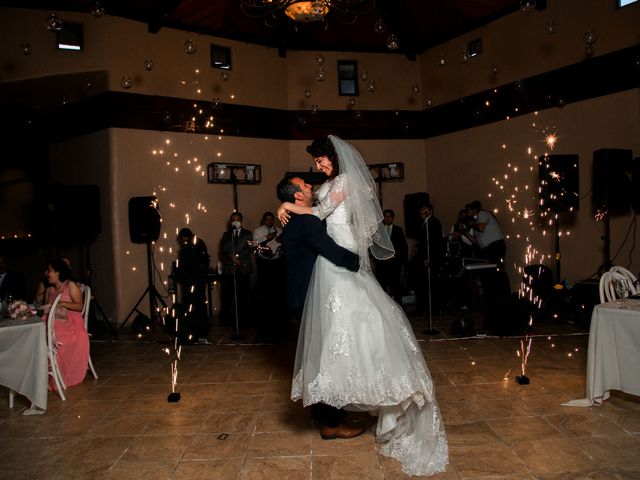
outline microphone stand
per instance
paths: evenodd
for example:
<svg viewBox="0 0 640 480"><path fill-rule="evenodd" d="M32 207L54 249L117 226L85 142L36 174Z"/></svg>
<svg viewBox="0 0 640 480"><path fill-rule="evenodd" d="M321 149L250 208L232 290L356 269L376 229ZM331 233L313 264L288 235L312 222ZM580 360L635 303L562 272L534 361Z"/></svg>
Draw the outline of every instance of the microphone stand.
<svg viewBox="0 0 640 480"><path fill-rule="evenodd" d="M234 299L234 305L235 321L236 333L229 338L234 341L241 340L245 338L240 332L239 327L238 298L237 291L237 276L236 274L238 267L235 262L236 257L237 258L235 241L236 241L235 233L237 232L238 234L237 238L240 239L240 229L234 229L231 240L232 244L233 269L233 277Z"/></svg>
<svg viewBox="0 0 640 480"><path fill-rule="evenodd" d="M426 219L425 223L427 243L427 262L428 260L427 273L428 287L427 291L428 295L428 310L429 324L428 328L423 331L423 334L428 335L435 335L440 334L438 330L434 329L433 325L432 312L432 305L431 272L430 245L429 221L431 214Z"/></svg>

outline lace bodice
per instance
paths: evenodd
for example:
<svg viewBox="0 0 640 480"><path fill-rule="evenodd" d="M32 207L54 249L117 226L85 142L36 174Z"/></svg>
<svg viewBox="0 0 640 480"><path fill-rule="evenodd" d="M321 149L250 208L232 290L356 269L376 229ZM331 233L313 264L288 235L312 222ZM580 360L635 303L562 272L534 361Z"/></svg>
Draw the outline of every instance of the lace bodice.
<svg viewBox="0 0 640 480"><path fill-rule="evenodd" d="M357 252L357 243L353 233L352 227L351 214L344 199L346 194L346 186L344 176L340 175L322 184L316 193L317 203L313 208L313 214L322 220L326 220L327 227L327 231L332 238L340 245L352 251Z"/></svg>

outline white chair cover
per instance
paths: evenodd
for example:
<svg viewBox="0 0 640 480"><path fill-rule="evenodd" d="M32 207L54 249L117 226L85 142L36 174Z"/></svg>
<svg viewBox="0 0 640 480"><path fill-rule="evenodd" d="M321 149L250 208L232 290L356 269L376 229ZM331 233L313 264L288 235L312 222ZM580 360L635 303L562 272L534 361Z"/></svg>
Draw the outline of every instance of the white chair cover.
<svg viewBox="0 0 640 480"><path fill-rule="evenodd" d="M625 268L620 266L612 266L608 272L621 274L626 279L629 286L630 295L634 295L640 293L640 286L638 282L637 278L632 272Z"/></svg>
<svg viewBox="0 0 640 480"><path fill-rule="evenodd" d="M59 294L54 301L49 311L47 323L47 346L49 362L49 369L48 374L54 378L59 395L64 402L66 399L63 389L67 389L62 379L58 365L57 358L57 348L54 329L55 315L59 302L63 294Z"/></svg>
<svg viewBox="0 0 640 480"><path fill-rule="evenodd" d="M81 313L89 338L92 336L88 333L88 324L89 314L91 302L91 288L87 285L81 285L81 291L83 295L83 308ZM93 365L91 357L89 352L89 359L88 364L91 371L95 379L99 378Z"/></svg>
<svg viewBox="0 0 640 480"><path fill-rule="evenodd" d="M613 273L611 270L603 273L600 279L599 286L600 303L612 302L618 299L619 297L615 287L617 283L627 283L629 294L635 294L636 292L632 281L627 278L624 274L614 271Z"/></svg>

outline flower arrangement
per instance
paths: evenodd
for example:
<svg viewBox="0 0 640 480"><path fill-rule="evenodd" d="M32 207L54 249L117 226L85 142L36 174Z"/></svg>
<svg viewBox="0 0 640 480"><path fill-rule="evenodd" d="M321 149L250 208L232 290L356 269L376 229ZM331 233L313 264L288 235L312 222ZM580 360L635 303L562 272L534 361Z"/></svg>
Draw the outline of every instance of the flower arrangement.
<svg viewBox="0 0 640 480"><path fill-rule="evenodd" d="M32 311L24 300L16 300L9 304L9 315L12 319L17 320L25 320L29 318L33 315Z"/></svg>

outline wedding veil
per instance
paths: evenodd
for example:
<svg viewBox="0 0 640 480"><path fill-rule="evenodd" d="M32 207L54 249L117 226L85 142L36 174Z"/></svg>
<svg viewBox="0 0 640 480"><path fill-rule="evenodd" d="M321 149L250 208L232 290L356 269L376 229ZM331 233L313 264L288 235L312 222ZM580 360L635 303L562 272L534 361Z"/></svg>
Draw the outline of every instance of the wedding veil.
<svg viewBox="0 0 640 480"><path fill-rule="evenodd" d="M394 248L387 231L382 224L383 214L377 198L375 183L360 153L350 144L333 135L328 135L338 156L340 174L345 177L345 204L352 217L353 232L357 242L361 269L370 270L368 251L378 260L385 260L391 258L395 253Z"/></svg>

